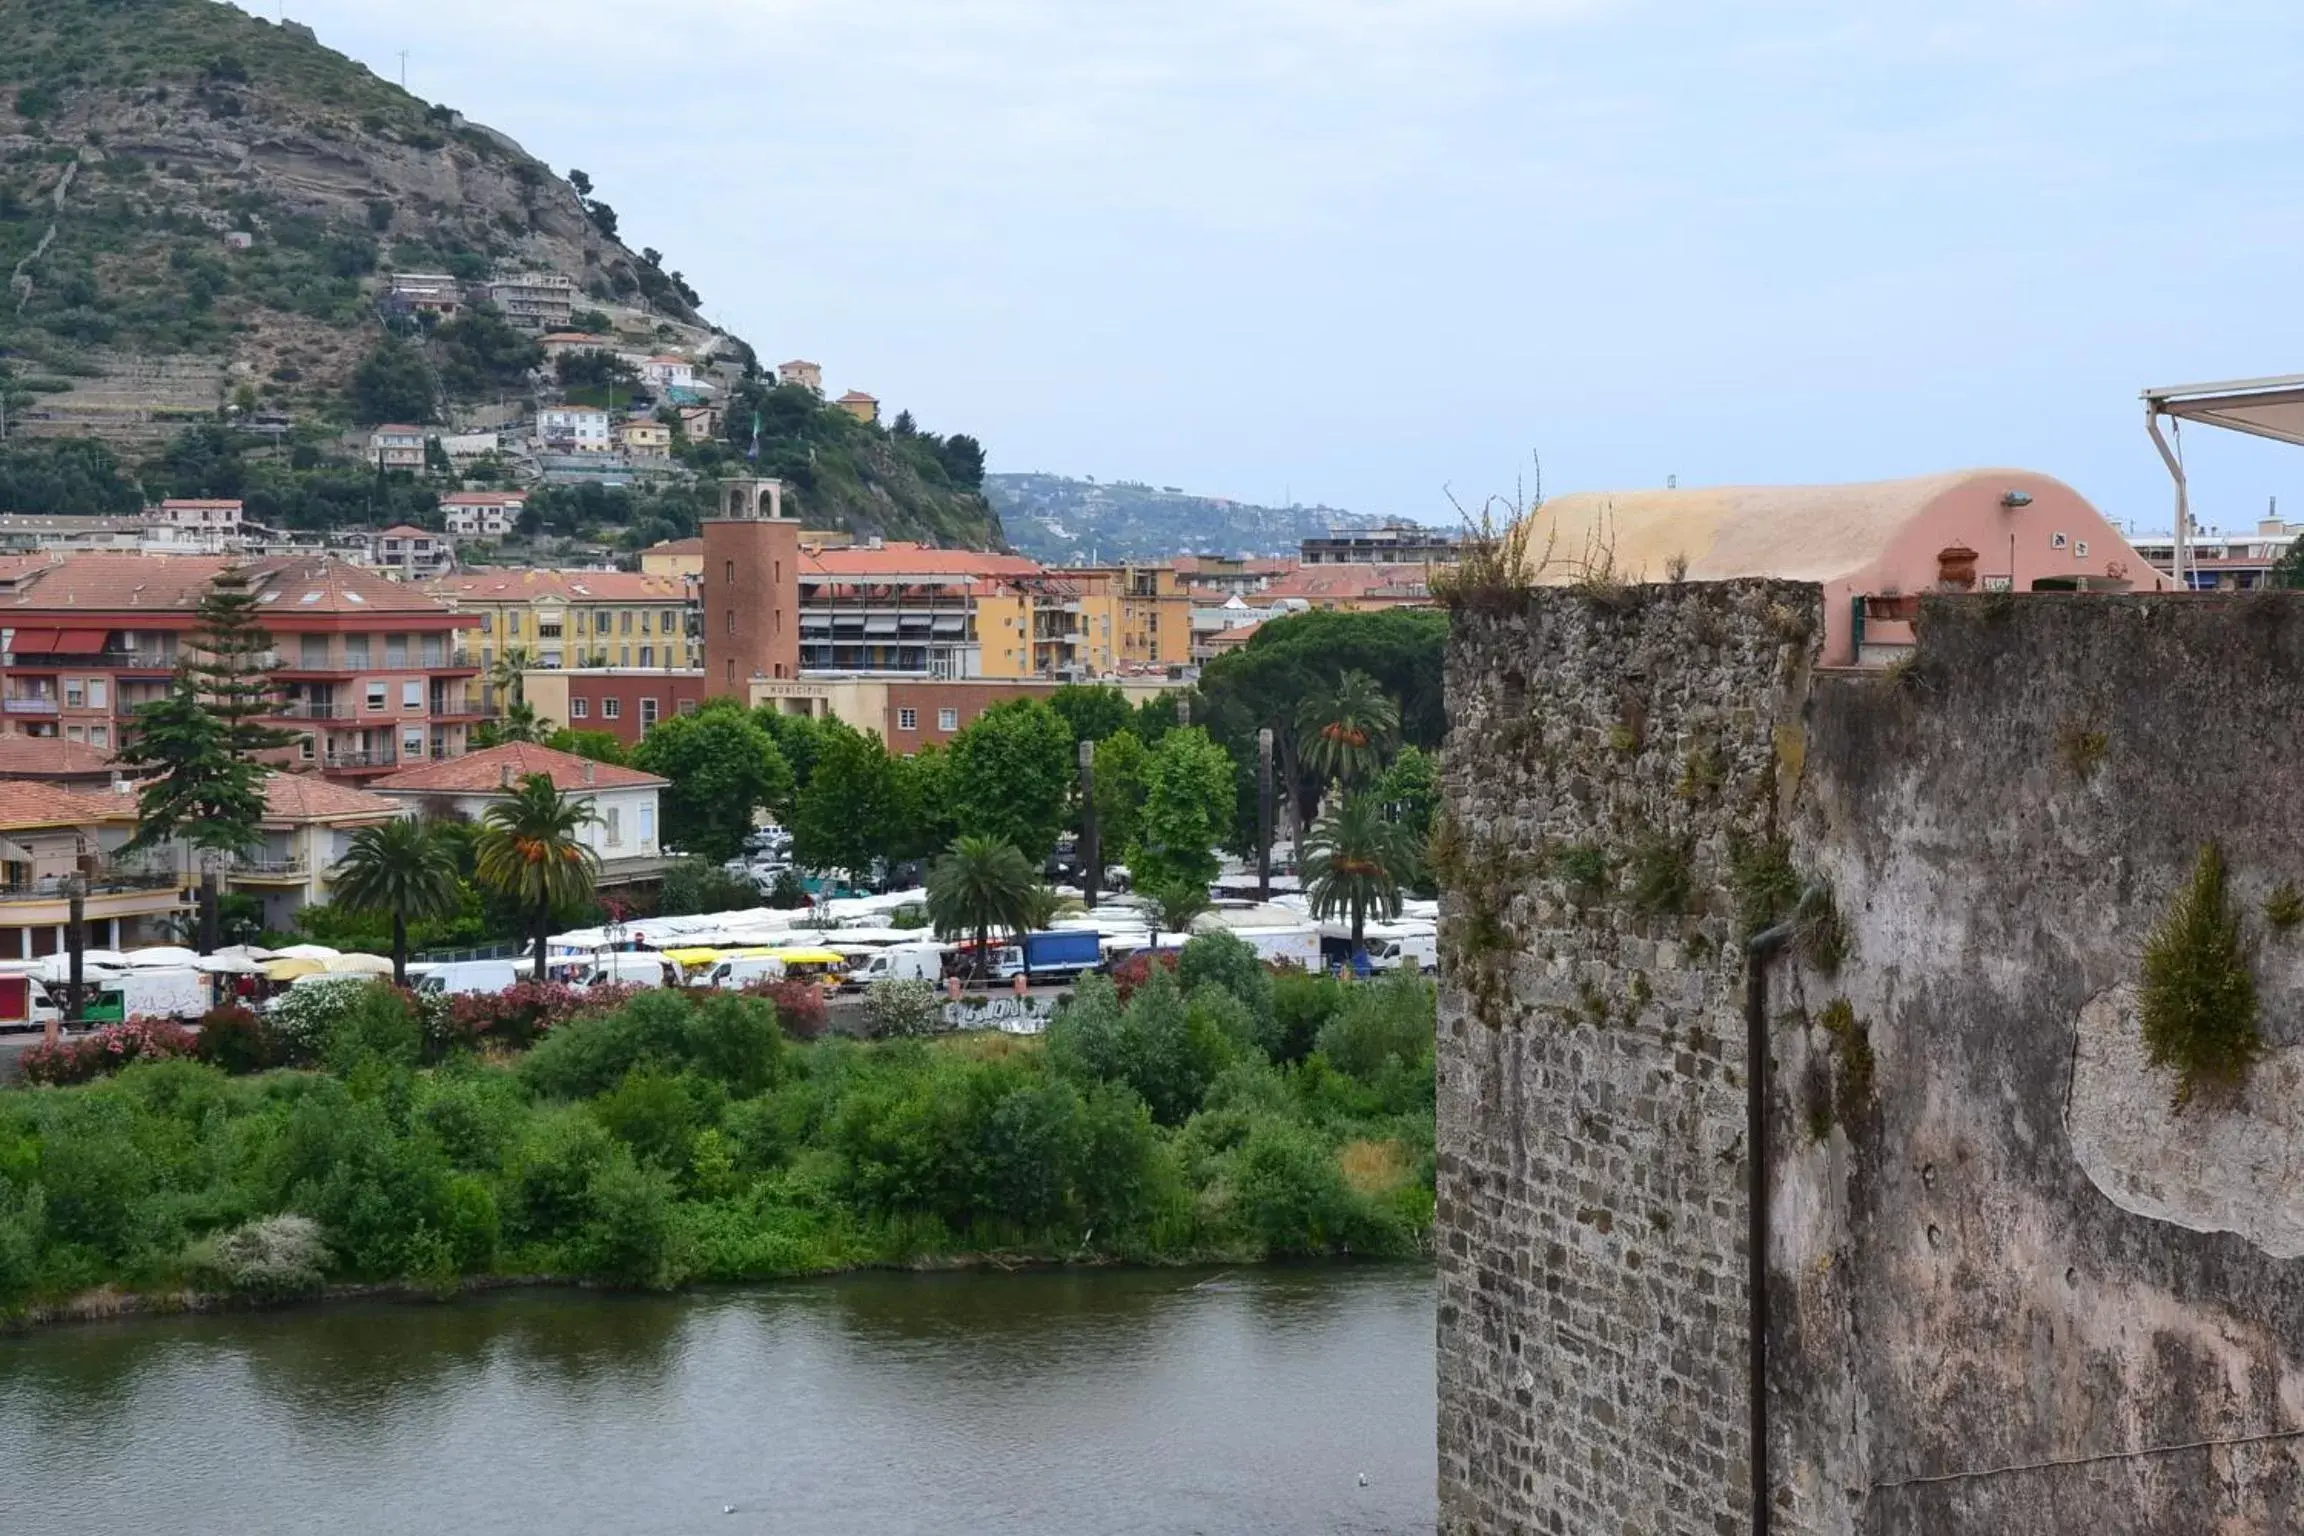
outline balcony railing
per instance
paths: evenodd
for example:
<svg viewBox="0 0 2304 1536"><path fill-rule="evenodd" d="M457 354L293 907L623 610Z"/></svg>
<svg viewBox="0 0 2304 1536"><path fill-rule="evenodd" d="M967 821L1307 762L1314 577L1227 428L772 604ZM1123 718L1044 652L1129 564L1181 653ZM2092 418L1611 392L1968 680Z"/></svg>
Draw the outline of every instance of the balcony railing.
<svg viewBox="0 0 2304 1536"><path fill-rule="evenodd" d="M178 653L156 649L136 649L132 650L107 650L95 658L100 666L117 669L162 671L174 669L178 659Z"/></svg>
<svg viewBox="0 0 2304 1536"><path fill-rule="evenodd" d="M396 751L391 748L371 751L329 751L324 756L325 766L331 769L360 769L396 766L398 760Z"/></svg>
<svg viewBox="0 0 2304 1536"><path fill-rule="evenodd" d="M10 696L0 699L0 712L10 715L51 715L59 713L59 700L54 696Z"/></svg>
<svg viewBox="0 0 2304 1536"><path fill-rule="evenodd" d="M238 858L227 869L228 876L259 878L306 877L310 872L309 860L300 857L281 859Z"/></svg>
<svg viewBox="0 0 2304 1536"><path fill-rule="evenodd" d="M104 867L84 875L87 894L96 895L181 889L184 878L172 870L155 871L129 867ZM0 883L0 901L58 901L67 899L71 893L67 883L72 877L58 875L23 881Z"/></svg>
<svg viewBox="0 0 2304 1536"><path fill-rule="evenodd" d="M287 700L279 703L273 712L276 718L299 720L325 720L354 718L358 712L355 706L341 703L300 700Z"/></svg>

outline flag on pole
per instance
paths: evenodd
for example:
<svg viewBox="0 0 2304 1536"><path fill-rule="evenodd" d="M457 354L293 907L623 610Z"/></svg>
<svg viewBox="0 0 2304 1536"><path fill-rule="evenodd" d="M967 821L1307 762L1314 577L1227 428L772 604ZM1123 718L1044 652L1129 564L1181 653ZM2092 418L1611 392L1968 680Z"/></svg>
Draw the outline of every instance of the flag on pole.
<svg viewBox="0 0 2304 1536"><path fill-rule="evenodd" d="M757 410L754 415L752 439L748 455L750 460L756 463L759 459L760 449L761 416Z"/></svg>

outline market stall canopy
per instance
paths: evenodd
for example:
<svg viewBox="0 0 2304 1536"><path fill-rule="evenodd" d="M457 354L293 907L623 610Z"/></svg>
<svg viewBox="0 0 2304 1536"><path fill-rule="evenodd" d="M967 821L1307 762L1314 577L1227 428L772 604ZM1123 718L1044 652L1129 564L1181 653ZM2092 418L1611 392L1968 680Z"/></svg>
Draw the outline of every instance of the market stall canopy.
<svg viewBox="0 0 2304 1536"><path fill-rule="evenodd" d="M393 964L388 958L362 953L350 953L337 956L322 963L322 968L329 974L388 976L393 973Z"/></svg>
<svg viewBox="0 0 2304 1536"><path fill-rule="evenodd" d="M327 946L315 944L299 944L282 948L274 952L275 958L284 959L324 961L337 958L342 952Z"/></svg>
<svg viewBox="0 0 2304 1536"><path fill-rule="evenodd" d="M139 968L172 968L192 965L201 958L193 949L176 946L157 946L129 952L125 959L129 966Z"/></svg>
<svg viewBox="0 0 2304 1536"><path fill-rule="evenodd" d="M263 965L263 975L275 982L289 982L305 976L324 974L326 970L325 962L315 959L289 957L272 960Z"/></svg>
<svg viewBox="0 0 2304 1536"><path fill-rule="evenodd" d="M244 956L219 952L213 955L197 958L191 963L193 968L207 974L246 975L266 974L266 966L263 962Z"/></svg>
<svg viewBox="0 0 2304 1536"><path fill-rule="evenodd" d="M2204 423L2293 444L2304 445L2304 374L2212 383L2184 385L2143 391L2143 398L2151 413Z"/></svg>

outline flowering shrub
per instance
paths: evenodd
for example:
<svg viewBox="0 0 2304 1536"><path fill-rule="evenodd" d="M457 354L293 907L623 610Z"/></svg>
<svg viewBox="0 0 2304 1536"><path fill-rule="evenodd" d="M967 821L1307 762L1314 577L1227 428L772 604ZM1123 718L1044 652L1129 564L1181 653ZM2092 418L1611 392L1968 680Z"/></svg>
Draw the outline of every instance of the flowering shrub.
<svg viewBox="0 0 2304 1536"><path fill-rule="evenodd" d="M189 1246L182 1263L192 1279L204 1289L235 1292L271 1299L283 1299L320 1291L328 1255L319 1224L304 1215L284 1214L256 1219L232 1230L202 1239Z"/></svg>
<svg viewBox="0 0 2304 1536"><path fill-rule="evenodd" d="M187 1057L195 1054L197 1041L194 1033L168 1020L138 1018L104 1028L82 1039L33 1046L20 1058L20 1069L26 1082L59 1086L86 1082L118 1071L136 1061Z"/></svg>
<svg viewBox="0 0 2304 1536"><path fill-rule="evenodd" d="M823 992L815 983L798 980L772 980L749 983L741 989L744 995L762 998L773 1004L781 1027L790 1038L806 1041L820 1038L828 1029L828 1011Z"/></svg>
<svg viewBox="0 0 2304 1536"><path fill-rule="evenodd" d="M210 1010L199 1022L195 1054L202 1061L235 1075L257 1071L269 1065L273 1053L272 1040L255 1013L240 1004L226 1004Z"/></svg>
<svg viewBox="0 0 2304 1536"><path fill-rule="evenodd" d="M619 984L580 988L557 982L537 983L531 980L517 983L501 992L458 994L447 999L444 1014L435 1026L427 1015L428 1035L437 1047L452 1046L475 1047L489 1042L516 1049L528 1046L575 1017L615 1009L643 989Z"/></svg>
<svg viewBox="0 0 2304 1536"><path fill-rule="evenodd" d="M1151 966L1155 959L1165 968L1173 972L1179 965L1179 951L1172 949L1155 951L1139 951L1114 965L1110 973L1122 1002L1126 1003L1149 978Z"/></svg>
<svg viewBox="0 0 2304 1536"><path fill-rule="evenodd" d="M290 988L270 1004L263 1019L277 1060L288 1065L311 1065L321 1061L331 1035L375 982L373 977L346 975Z"/></svg>
<svg viewBox="0 0 2304 1536"><path fill-rule="evenodd" d="M942 996L932 984L922 979L876 981L868 988L865 1007L871 1034L876 1038L916 1036L930 1033L942 1028Z"/></svg>

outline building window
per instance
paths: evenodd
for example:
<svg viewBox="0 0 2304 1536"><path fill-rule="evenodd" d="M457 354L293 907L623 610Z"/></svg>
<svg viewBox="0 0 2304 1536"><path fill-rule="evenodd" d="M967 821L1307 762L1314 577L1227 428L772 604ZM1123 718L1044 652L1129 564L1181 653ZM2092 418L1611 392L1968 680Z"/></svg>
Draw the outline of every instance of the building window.
<svg viewBox="0 0 2304 1536"><path fill-rule="evenodd" d="M437 634L428 634L423 637L422 649L423 663L429 667L436 667L444 664L444 637Z"/></svg>
<svg viewBox="0 0 2304 1536"><path fill-rule="evenodd" d="M619 615L620 633L629 636L633 631L633 610L622 610Z"/></svg>
<svg viewBox="0 0 2304 1536"><path fill-rule="evenodd" d="M393 634L386 637L386 667L392 669L405 669L408 664L408 636L404 634Z"/></svg>
<svg viewBox="0 0 2304 1536"><path fill-rule="evenodd" d="M736 580L735 570L735 563L732 559L724 562L724 580L732 585Z"/></svg>
<svg viewBox="0 0 2304 1536"><path fill-rule="evenodd" d="M620 811L616 808L607 808L603 814L604 842L607 847L618 847L621 843Z"/></svg>
<svg viewBox="0 0 2304 1536"><path fill-rule="evenodd" d="M736 633L736 611L731 608L726 611L725 620L727 634L732 638Z"/></svg>
<svg viewBox="0 0 2304 1536"><path fill-rule="evenodd" d="M679 700L677 707L677 711L680 715L687 716L695 715L699 709L699 701L694 698Z"/></svg>
<svg viewBox="0 0 2304 1536"><path fill-rule="evenodd" d="M941 708L938 712L938 730L945 732L957 731L958 726L958 712L956 708Z"/></svg>
<svg viewBox="0 0 2304 1536"><path fill-rule="evenodd" d="M898 711L898 729L905 731L913 731L917 729L917 710L912 707L901 707Z"/></svg>
<svg viewBox="0 0 2304 1536"><path fill-rule="evenodd" d="M508 638L516 638L520 633L520 614L516 611L508 611L505 616L505 632Z"/></svg>
<svg viewBox="0 0 2304 1536"><path fill-rule="evenodd" d="M345 640L346 658L347 668L360 669L367 667L370 661L370 637L364 634L347 636Z"/></svg>
<svg viewBox="0 0 2304 1536"><path fill-rule="evenodd" d="M655 663L655 646L645 644L640 647L640 667L645 668L652 668Z"/></svg>
<svg viewBox="0 0 2304 1536"><path fill-rule="evenodd" d="M644 729L651 726L657 721L659 712L658 700L653 697L644 697L639 700L640 722Z"/></svg>
<svg viewBox="0 0 2304 1536"><path fill-rule="evenodd" d="M615 697L602 698L602 717L606 719L619 719L621 714L621 701Z"/></svg>
<svg viewBox="0 0 2304 1536"><path fill-rule="evenodd" d="M424 685L421 680L407 680L402 684L402 705L404 709L419 709L423 707Z"/></svg>
<svg viewBox="0 0 2304 1536"><path fill-rule="evenodd" d="M388 697L388 689L386 684L381 682L372 682L367 685L366 696L366 708L373 712L381 712L387 707Z"/></svg>
<svg viewBox="0 0 2304 1536"><path fill-rule="evenodd" d="M676 630L676 613L671 610L665 610L660 613L659 624L659 633L665 636L672 636Z"/></svg>
<svg viewBox="0 0 2304 1536"><path fill-rule="evenodd" d="M297 745L299 759L304 762L309 762L313 760L315 755L314 738L308 734L298 738Z"/></svg>
<svg viewBox="0 0 2304 1536"><path fill-rule="evenodd" d="M495 616L493 610L485 610L480 615L480 633L484 635L492 635L494 631L494 620Z"/></svg>
<svg viewBox="0 0 2304 1536"><path fill-rule="evenodd" d="M584 719L589 717L589 700L584 697L570 697L570 714L572 719Z"/></svg>
<svg viewBox="0 0 2304 1536"><path fill-rule="evenodd" d="M81 742L85 741L85 727L76 724L65 726L65 738L70 741Z"/></svg>
<svg viewBox="0 0 2304 1536"><path fill-rule="evenodd" d="M639 616L639 632L643 635L653 634L652 617L650 611L640 611Z"/></svg>
<svg viewBox="0 0 2304 1536"><path fill-rule="evenodd" d="M655 843L655 808L651 806L641 806L638 812L638 833L640 845L644 851Z"/></svg>
<svg viewBox="0 0 2304 1536"><path fill-rule="evenodd" d="M109 745L109 731L107 726L97 725L89 728L89 741L91 745L100 747Z"/></svg>
<svg viewBox="0 0 2304 1536"><path fill-rule="evenodd" d="M493 646L483 646L481 654L483 667L492 667L495 659L495 650Z"/></svg>
<svg viewBox="0 0 2304 1536"><path fill-rule="evenodd" d="M327 635L308 635L300 637L301 664L304 668L310 670L325 670L329 665L329 643Z"/></svg>
<svg viewBox="0 0 2304 1536"><path fill-rule="evenodd" d="M67 707L78 708L84 706L85 700L84 686L82 680L77 678L67 678L64 682L64 702Z"/></svg>
<svg viewBox="0 0 2304 1536"><path fill-rule="evenodd" d="M629 667L631 663L632 647L628 644L620 644L619 649L619 659L618 666Z"/></svg>
<svg viewBox="0 0 2304 1536"><path fill-rule="evenodd" d="M422 760L425 754L425 736L421 730L412 730L404 734L402 745L402 756L404 760Z"/></svg>

